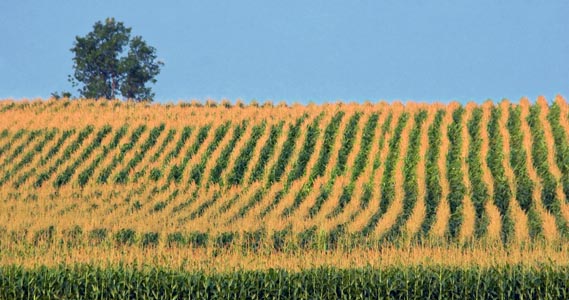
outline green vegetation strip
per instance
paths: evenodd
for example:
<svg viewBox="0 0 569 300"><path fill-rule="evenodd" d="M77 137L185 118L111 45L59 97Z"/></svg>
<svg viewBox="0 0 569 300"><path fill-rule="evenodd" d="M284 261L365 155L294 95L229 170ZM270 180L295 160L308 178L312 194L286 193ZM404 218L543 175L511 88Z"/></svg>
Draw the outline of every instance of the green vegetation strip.
<svg viewBox="0 0 569 300"><path fill-rule="evenodd" d="M36 167L33 168L22 175L17 179L13 186L18 189L30 176L34 175L38 166L43 166L48 163L50 158L56 155L61 148L66 139L70 137L75 131L73 130L67 130L63 131L62 135L57 141L55 145L49 149L47 154L40 159Z"/></svg>
<svg viewBox="0 0 569 300"><path fill-rule="evenodd" d="M562 236L566 238L569 237L569 225L561 213L560 200L557 196L556 192L557 186L557 182L550 170L547 158L547 145L545 140L544 131L539 119L540 109L538 105L530 106L530 112L527 117L527 121L529 125L533 139L533 143L531 151L534 166L541 179L542 191L542 201L547 210L553 215L555 216L556 224Z"/></svg>
<svg viewBox="0 0 569 300"><path fill-rule="evenodd" d="M0 298L5 299L280 299L381 299L385 298L410 299L567 299L569 295L569 268L547 265L539 267L507 266L503 267L475 268L411 266L398 266L381 269L364 268L360 269L319 268L300 271L290 271L275 269L256 271L236 271L221 273L188 272L161 268L140 268L117 266L104 268L82 265L75 266L39 267L28 269L16 266L0 268Z"/></svg>
<svg viewBox="0 0 569 300"><path fill-rule="evenodd" d="M21 129L17 131L12 138L8 141L4 145L0 146L0 158L6 152L10 150L10 149L13 145L16 142L21 138L22 138L24 134L26 131L22 129Z"/></svg>
<svg viewBox="0 0 569 300"><path fill-rule="evenodd" d="M221 175L223 171L229 163L229 158L237 143L241 138L245 131L247 126L247 122L243 122L243 123L235 127L232 138L222 151L217 159L216 165L214 167L211 171L209 181L210 182L218 184L221 183Z"/></svg>
<svg viewBox="0 0 569 300"><path fill-rule="evenodd" d="M403 187L404 191L403 205L403 209L402 213L398 215L394 225L386 232L382 238L389 240L394 240L400 236L403 232L403 227L411 215L416 203L418 195L417 171L417 167L419 160L419 151L420 143L421 127L427 116L427 112L423 110L414 116L415 122L414 127L410 134L409 141L409 148L404 159L404 167L403 171L404 177Z"/></svg>
<svg viewBox="0 0 569 300"><path fill-rule="evenodd" d="M4 175L0 180L0 187L5 183L14 175L31 162L35 155L41 152L47 142L51 141L56 135L56 130L46 130L43 139L31 149L25 153L24 157L16 164L12 167L10 171L7 171Z"/></svg>
<svg viewBox="0 0 569 300"><path fill-rule="evenodd" d="M355 113L349 120L343 134L342 143L341 147L338 152L337 161L329 180L321 190L314 205L309 209L309 216L314 217L320 210L324 203L330 195L336 178L344 172L347 159L349 154L353 148L354 140L357 134L358 124L361 117L361 113Z"/></svg>
<svg viewBox="0 0 569 300"><path fill-rule="evenodd" d="M440 151L441 137L441 126L445 111L440 109L436 114L434 119L428 130L429 144L426 155L426 197L425 195L426 214L421 227L421 233L417 236L425 237L427 236L435 220L436 210L442 196L442 188L440 184L438 162L437 164Z"/></svg>
<svg viewBox="0 0 569 300"><path fill-rule="evenodd" d="M111 162L107 167L102 170L97 179L97 183L101 184L106 183L113 170L123 162L124 158L129 151L133 149L136 144L147 127L146 125L141 125L132 132L129 142L124 144L120 148L120 152L113 158Z"/></svg>
<svg viewBox="0 0 569 300"><path fill-rule="evenodd" d="M218 127L215 132L213 141L209 145L205 152L202 156L200 162L191 170L190 181L195 183L196 185L200 184L202 176L205 170L206 164L211 155L217 148L222 141L226 134L229 130L231 123L227 122Z"/></svg>
<svg viewBox="0 0 569 300"><path fill-rule="evenodd" d="M260 180L263 175L266 166L270 158L273 154L275 152L275 148L277 144L277 141L282 131L284 124L283 120L277 125L273 125L271 128L268 139L261 150L257 163L253 169L252 169L249 183Z"/></svg>
<svg viewBox="0 0 569 300"><path fill-rule="evenodd" d="M471 197L475 210L476 217L474 233L477 239L483 237L487 232L489 221L485 207L489 197L488 189L483 180L483 175L481 151L482 144L481 131L481 124L483 112L481 108L479 106L473 110L471 119L469 120L467 125L470 139L468 157L467 156L468 170L468 178L470 179L471 187Z"/></svg>
<svg viewBox="0 0 569 300"><path fill-rule="evenodd" d="M97 167L107 156L110 152L118 146L121 139L127 132L128 128L125 124L117 130L111 141L108 145L103 145L103 149L102 151L84 171L79 174L78 179L79 184L82 188L87 184L94 172Z"/></svg>
<svg viewBox="0 0 569 300"><path fill-rule="evenodd" d="M168 184L172 181L179 183L182 178L185 169L187 165L191 159L198 151L200 147L204 142L208 135L211 125L207 125L202 127L201 127L196 137L196 139L186 152L184 157L180 165L175 164L171 167L170 172L168 176ZM190 133L188 129L188 137L184 137L185 131L183 133L181 139L178 143L175 150L168 155L163 165L167 165L169 161L178 155L179 151L177 150L180 143L185 143L185 141L189 136ZM159 170L154 169L152 173L155 174L152 176L156 182L160 178L161 174Z"/></svg>
<svg viewBox="0 0 569 300"><path fill-rule="evenodd" d="M106 125L101 128L96 137L89 146L85 148L78 158L61 173L57 177L53 184L54 187L58 188L68 183L78 167L85 161L96 148L100 146L102 141L104 137L110 133L112 129L110 125Z"/></svg>
<svg viewBox="0 0 569 300"><path fill-rule="evenodd" d="M373 185L376 174L382 163L380 159L381 155L381 151L378 151L373 161L373 167L372 176L369 177L366 183L364 183L362 195L360 201L360 206L361 210L366 209L372 197L373 189ZM379 141L378 149L383 149L386 140L386 136L387 132L391 125L393 116L390 112L382 126ZM355 219L355 214L350 217L352 221L354 217Z"/></svg>
<svg viewBox="0 0 569 300"><path fill-rule="evenodd" d="M356 181L362 173L367 162L372 143L375 135L375 130L378 124L379 116L377 113L371 115L366 123L362 134L361 145L352 169L352 174L350 182L347 186L344 186L337 205L332 212L327 215L327 219L332 219L341 213L345 207L352 199L352 195L356 185Z"/></svg>
<svg viewBox="0 0 569 300"><path fill-rule="evenodd" d="M395 166L399 156L399 148L402 132L410 116L409 113L405 112L399 117L399 121L389 142L389 153L386 159L384 173L381 185L381 196L380 205L376 213L371 218L367 224L362 230L362 234L367 236L371 233L379 221L380 218L386 213L389 206L393 200L395 193L395 185L394 178Z"/></svg>
<svg viewBox="0 0 569 300"><path fill-rule="evenodd" d="M147 151L153 147L156 143L159 136L165 128L164 122L158 126L153 128L150 132L148 139L141 145L139 150L135 152L134 156L126 165L123 169L116 174L114 178L114 182L124 184L127 182L130 171L134 169L143 159Z"/></svg>
<svg viewBox="0 0 569 300"><path fill-rule="evenodd" d="M448 182L451 187L448 197L448 201L450 208L450 214L447 235L451 240L455 240L458 238L462 224L463 218L463 205L464 195L466 191L466 187L463 180L464 175L462 172L461 164L462 156L461 158L462 137L461 132L462 126L461 121L464 114L464 108L461 106L453 112L453 123L449 125L447 133L450 146L446 157L447 165L446 164Z"/></svg>
<svg viewBox="0 0 569 300"><path fill-rule="evenodd" d="M75 141L66 148L62 154L62 156L56 160L54 164L46 171L38 175L37 179L33 185L37 188L41 187L44 182L48 180L51 176L58 168L60 166L71 158L72 154L76 152L80 147L84 140L91 134L94 129L94 126L90 125L80 131Z"/></svg>
<svg viewBox="0 0 569 300"><path fill-rule="evenodd" d="M250 139L243 148L240 153L236 160L233 168L227 179L227 185L239 185L242 183L244 174L252 157L254 153L254 149L258 141L262 136L264 132L266 126L266 122L264 120L262 123L253 127L251 137Z"/></svg>
<svg viewBox="0 0 569 300"><path fill-rule="evenodd" d="M289 215L293 213L300 205L308 195L314 186L314 180L319 177L323 176L329 161L334 141L344 113L340 111L341 112L336 113L324 131L324 141L316 164L312 169L307 182L305 182L300 190L294 197L294 204L286 209L286 214Z"/></svg>
<svg viewBox="0 0 569 300"><path fill-rule="evenodd" d="M510 189L502 162L504 158L503 149L503 138L499 131L499 120L502 112L500 108L494 107L491 113L491 117L488 125L489 143L489 150L487 159L487 163L494 179L494 201L500 212L502 224L501 238L504 243L508 242L513 234L514 226L512 218L511 220L509 202L513 192Z"/></svg>
<svg viewBox="0 0 569 300"><path fill-rule="evenodd" d="M523 133L521 130L521 111L519 106L514 108L511 105L508 123L508 128L510 135L510 160L516 179L516 198L519 203L521 208L528 214L528 226L530 237L534 240L539 237L543 237L542 222L538 212L536 211L533 198L534 184L529 176L526 159L528 154L523 146Z"/></svg>
<svg viewBox="0 0 569 300"><path fill-rule="evenodd" d="M557 165L561 171L562 175L561 181L563 185L563 189L566 196L566 200L569 204L569 142L567 136L567 134L564 130L560 122L560 117L561 111L558 103L551 104L551 106L547 117L550 123L555 143L555 157Z"/></svg>

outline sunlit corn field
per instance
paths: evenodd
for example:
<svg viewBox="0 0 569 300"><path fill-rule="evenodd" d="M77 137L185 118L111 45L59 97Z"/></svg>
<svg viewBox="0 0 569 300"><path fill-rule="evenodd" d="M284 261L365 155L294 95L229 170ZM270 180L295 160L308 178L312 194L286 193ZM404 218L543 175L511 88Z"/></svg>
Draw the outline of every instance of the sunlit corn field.
<svg viewBox="0 0 569 300"><path fill-rule="evenodd" d="M482 275L498 280L477 290L464 288L455 297L482 298L490 287L503 285L499 279L537 284L535 289L504 290L495 295L508 297L525 291L525 297L569 297L569 106L560 95L555 99L545 99L459 104L381 103L307 105L218 103L140 104L101 100L0 101L0 267L0 297L15 298L17 290L10 277L69 276L68 281L81 280L81 272L95 272L92 285L85 284L83 293L69 289L61 297L90 297L86 291L128 271L141 280L166 272L159 286L171 284L182 276L201 276L213 286L200 291L212 297L216 287L232 288L220 277L234 275L238 282L275 282L276 278L293 286L309 277L333 285L327 276L353 276L360 283L384 274L418 282L414 288L406 286L392 295L411 298L451 295L448 290L429 291L433 287L469 284L476 287ZM381 280L370 283L369 288L379 292L355 295L340 279L336 298L390 296L380 292ZM278 295L256 288L244 294L215 294L220 297ZM446 272L449 281L419 278L417 274L432 276ZM553 281L531 281L531 277L548 276ZM305 297L290 291L285 296ZM550 289L541 290L542 284L550 284ZM95 294L104 299L112 294Z"/></svg>

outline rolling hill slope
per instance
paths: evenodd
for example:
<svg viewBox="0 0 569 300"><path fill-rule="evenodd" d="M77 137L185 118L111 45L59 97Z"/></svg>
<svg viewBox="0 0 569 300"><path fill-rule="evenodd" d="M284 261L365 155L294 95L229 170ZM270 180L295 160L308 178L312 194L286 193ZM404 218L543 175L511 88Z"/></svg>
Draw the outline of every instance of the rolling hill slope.
<svg viewBox="0 0 569 300"><path fill-rule="evenodd" d="M96 243L109 239L118 242L122 233L126 243L165 244L187 239L199 244L200 238L230 243L237 238L250 241L267 240L278 248L280 240L292 240L304 248L325 235L328 247L335 247L340 239L365 239L380 242L439 240L449 242L498 241L505 244L536 241L566 241L569 236L569 114L566 101L559 96L551 105L542 97L533 105L523 98L518 105L504 101L497 105L487 102L482 105L436 104L348 104L245 107L208 104L151 105L101 101L0 101L0 227L7 236L19 236L30 243L53 239L70 240L76 232L83 242Z"/></svg>

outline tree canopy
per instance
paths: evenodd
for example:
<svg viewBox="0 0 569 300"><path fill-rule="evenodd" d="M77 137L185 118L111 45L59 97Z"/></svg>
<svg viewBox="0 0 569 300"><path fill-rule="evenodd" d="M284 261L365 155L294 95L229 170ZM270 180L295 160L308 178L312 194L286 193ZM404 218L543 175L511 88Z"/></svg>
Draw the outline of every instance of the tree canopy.
<svg viewBox="0 0 569 300"><path fill-rule="evenodd" d="M74 86L80 86L78 91L83 98L99 98L114 99L120 96L124 98L139 101L152 101L155 95L146 83L157 83L155 78L160 72L160 68L164 64L157 60L156 49L148 44L139 36L131 37L131 28L125 26L122 22L118 22L113 18L107 18L104 23L99 21L94 24L93 30L83 37L76 36L73 48L69 49L74 53L74 74L68 78Z"/></svg>

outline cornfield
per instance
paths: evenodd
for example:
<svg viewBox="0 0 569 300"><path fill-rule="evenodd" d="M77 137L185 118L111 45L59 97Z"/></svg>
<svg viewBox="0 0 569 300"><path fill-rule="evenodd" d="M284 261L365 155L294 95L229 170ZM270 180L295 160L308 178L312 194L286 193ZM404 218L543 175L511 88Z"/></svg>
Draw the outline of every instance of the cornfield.
<svg viewBox="0 0 569 300"><path fill-rule="evenodd" d="M118 267L103 269L84 266L77 266L72 268L60 267L53 269L42 268L28 269L13 267L2 270L0 281L0 297L7 299L61 298L68 299L276 299L473 299L495 298L500 299L567 299L569 292L566 288L569 271L566 267L553 269L549 268L540 269L516 267L496 268L474 268L470 269L426 267L392 267L384 269L349 269L323 268L294 272L284 270L256 271L237 271L233 273L223 273L209 274L200 272L192 273L160 269L133 269Z"/></svg>
<svg viewBox="0 0 569 300"><path fill-rule="evenodd" d="M567 298L569 287L569 111L566 101L559 95L552 103L541 97L533 104L523 98L518 103L451 104L385 103L303 105L232 105L226 101L218 105L215 101L172 104L141 104L96 100L0 101L0 297L113 298L119 294L128 298L149 297L270 298L367 298L390 297L423 298L439 297L482 298Z"/></svg>

